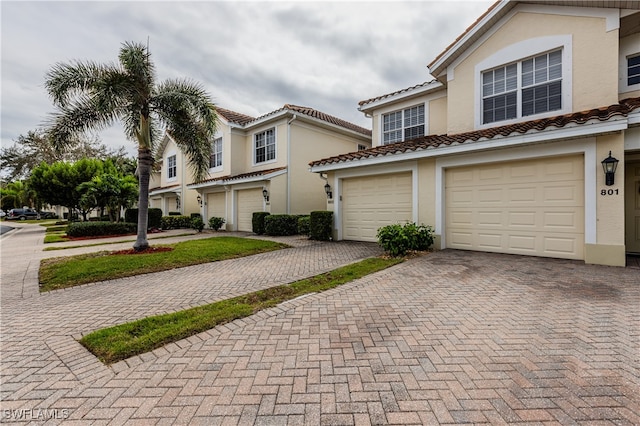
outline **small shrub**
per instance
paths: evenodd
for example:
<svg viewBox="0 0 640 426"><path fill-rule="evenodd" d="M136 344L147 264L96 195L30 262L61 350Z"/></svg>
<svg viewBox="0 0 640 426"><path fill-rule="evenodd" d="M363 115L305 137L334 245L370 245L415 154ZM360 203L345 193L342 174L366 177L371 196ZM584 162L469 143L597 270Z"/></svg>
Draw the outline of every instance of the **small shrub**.
<svg viewBox="0 0 640 426"><path fill-rule="evenodd" d="M403 225L399 224L389 225L378 229L377 234L378 241L382 248L392 256L404 256L410 250L426 250L433 244L434 238L434 232L432 227L423 225L417 225L414 223L407 223Z"/></svg>
<svg viewBox="0 0 640 426"><path fill-rule="evenodd" d="M329 211L313 211L310 215L310 227L309 231L310 239L324 241L328 241L332 240L333 216L333 212Z"/></svg>
<svg viewBox="0 0 640 426"><path fill-rule="evenodd" d="M211 217L209 220L209 225L210 229L217 231L218 230L224 225L225 221L225 219L220 217Z"/></svg>
<svg viewBox="0 0 640 426"><path fill-rule="evenodd" d="M192 217L191 220L191 228L197 231L197 232L201 232L204 228L204 223L201 217Z"/></svg>
<svg viewBox="0 0 640 426"><path fill-rule="evenodd" d="M252 218L252 231L256 234L261 235L265 233L265 226L264 219L271 214L267 212L254 212Z"/></svg>
<svg viewBox="0 0 640 426"><path fill-rule="evenodd" d="M67 230L67 235L73 237L90 237L94 236L117 235L136 233L137 225L133 223L122 222L118 223L108 222L88 222L75 222L68 225Z"/></svg>
<svg viewBox="0 0 640 426"><path fill-rule="evenodd" d="M274 236L281 236L296 235L298 228L298 217L294 215L279 214L281 215L269 215L264 218L264 231L267 235Z"/></svg>
<svg viewBox="0 0 640 426"><path fill-rule="evenodd" d="M177 216L163 216L161 219L161 228L164 230L172 229L176 229L191 228L192 226L191 220L192 221L191 217L187 216Z"/></svg>
<svg viewBox="0 0 640 426"><path fill-rule="evenodd" d="M309 235L310 229L310 216L306 215L303 215L298 217L298 234L303 235Z"/></svg>

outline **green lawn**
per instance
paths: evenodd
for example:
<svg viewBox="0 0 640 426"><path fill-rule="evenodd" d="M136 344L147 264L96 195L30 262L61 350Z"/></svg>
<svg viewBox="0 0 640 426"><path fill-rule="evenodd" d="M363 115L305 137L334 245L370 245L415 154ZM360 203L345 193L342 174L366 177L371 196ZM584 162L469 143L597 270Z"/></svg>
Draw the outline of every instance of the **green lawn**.
<svg viewBox="0 0 640 426"><path fill-rule="evenodd" d="M269 241L231 237L213 237L205 239L186 241L172 245L158 246L153 247L172 247L172 251L143 254L115 254L106 251L82 255L48 259L42 259L39 274L41 291L47 291L69 287L87 283L119 278L160 271L198 264L239 257L280 249L289 247L285 244Z"/></svg>
<svg viewBox="0 0 640 426"><path fill-rule="evenodd" d="M371 258L335 270L287 285L278 286L230 299L173 313L155 316L93 332L83 337L79 342L106 364L110 364L143 353L151 351L169 343L177 341L233 320L251 315L251 314L305 294L321 292L396 264L403 261L398 258Z"/></svg>

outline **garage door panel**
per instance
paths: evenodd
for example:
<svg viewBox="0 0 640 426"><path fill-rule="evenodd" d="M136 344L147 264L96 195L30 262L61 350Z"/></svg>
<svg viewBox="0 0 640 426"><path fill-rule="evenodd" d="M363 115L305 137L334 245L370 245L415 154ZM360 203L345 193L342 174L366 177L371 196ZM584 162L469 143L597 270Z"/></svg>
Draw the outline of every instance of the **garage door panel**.
<svg viewBox="0 0 640 426"><path fill-rule="evenodd" d="M395 223L403 223L412 219L412 180L411 173L394 174L345 179L342 182L342 221L343 239L367 241L377 241L376 232L380 227Z"/></svg>
<svg viewBox="0 0 640 426"><path fill-rule="evenodd" d="M237 191L237 229L241 231L252 232L252 224L253 212L263 211L263 199L261 187L256 189L250 189Z"/></svg>
<svg viewBox="0 0 640 426"><path fill-rule="evenodd" d="M465 249L579 259L583 259L584 239L584 195L583 162L582 155L557 159L534 160L511 163L474 166L447 170L445 174L445 238L447 247ZM560 164L566 169L557 173ZM550 177L549 170L557 171ZM551 168L546 162L553 161Z"/></svg>
<svg viewBox="0 0 640 426"><path fill-rule="evenodd" d="M207 209L209 217L226 217L226 195L223 191L222 193L211 193L207 195Z"/></svg>

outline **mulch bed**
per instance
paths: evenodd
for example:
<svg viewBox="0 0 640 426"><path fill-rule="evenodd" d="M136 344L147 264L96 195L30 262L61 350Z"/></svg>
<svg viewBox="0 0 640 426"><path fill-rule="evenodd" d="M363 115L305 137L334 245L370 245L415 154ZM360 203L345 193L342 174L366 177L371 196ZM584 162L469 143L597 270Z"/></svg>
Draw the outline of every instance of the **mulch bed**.
<svg viewBox="0 0 640 426"><path fill-rule="evenodd" d="M137 251L133 248L119 251L115 251L110 254L115 255L119 255L140 254L147 254L163 252L173 251L172 247L161 246L157 247L151 247L151 246L146 249L141 251Z"/></svg>

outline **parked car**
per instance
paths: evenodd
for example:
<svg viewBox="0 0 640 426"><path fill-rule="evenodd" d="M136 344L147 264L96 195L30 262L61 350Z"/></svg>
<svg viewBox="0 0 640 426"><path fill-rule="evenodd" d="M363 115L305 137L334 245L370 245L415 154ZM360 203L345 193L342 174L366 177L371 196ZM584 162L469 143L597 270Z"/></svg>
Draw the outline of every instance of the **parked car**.
<svg viewBox="0 0 640 426"><path fill-rule="evenodd" d="M7 214L3 211L5 210L0 209L0 218L4 218L6 215Z"/></svg>
<svg viewBox="0 0 640 426"><path fill-rule="evenodd" d="M21 208L17 209L10 209L6 217L7 220L17 220L36 219L40 218L38 212L32 209L28 208Z"/></svg>
<svg viewBox="0 0 640 426"><path fill-rule="evenodd" d="M47 211L41 211L37 213L39 213L40 219L57 219L58 217L56 213Z"/></svg>

